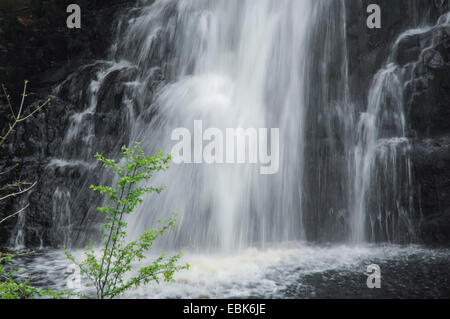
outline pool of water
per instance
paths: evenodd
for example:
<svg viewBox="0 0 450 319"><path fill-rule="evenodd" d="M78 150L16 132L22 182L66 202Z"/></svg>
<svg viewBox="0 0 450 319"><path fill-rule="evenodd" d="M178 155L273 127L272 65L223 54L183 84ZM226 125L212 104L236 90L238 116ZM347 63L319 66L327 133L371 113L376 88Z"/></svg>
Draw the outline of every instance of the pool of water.
<svg viewBox="0 0 450 319"><path fill-rule="evenodd" d="M176 283L151 284L127 293L123 298L295 298L450 298L450 277L448 273L450 266L450 249L431 249L419 246L396 246L392 245L378 246L313 245L301 243L286 243L269 248L252 248L233 253L206 254L185 252L182 262L190 263L191 269L175 274ZM42 250L33 255L20 259L20 277L29 279L32 284L44 288L64 290L74 290L93 295L93 290L84 287L85 281L79 286L73 286L73 267L60 250ZM367 287L367 266L377 264L381 270L381 289L371 289ZM74 251L74 255L80 259L83 251Z"/></svg>

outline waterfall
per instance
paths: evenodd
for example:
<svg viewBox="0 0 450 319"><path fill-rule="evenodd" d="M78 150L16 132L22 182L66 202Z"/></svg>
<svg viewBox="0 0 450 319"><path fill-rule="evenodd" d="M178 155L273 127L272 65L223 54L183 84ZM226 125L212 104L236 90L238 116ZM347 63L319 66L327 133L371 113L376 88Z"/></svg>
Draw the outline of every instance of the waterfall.
<svg viewBox="0 0 450 319"><path fill-rule="evenodd" d="M138 233L173 211L181 215L176 235L166 239L169 246L185 245L200 248L229 250L270 243L304 238L301 205L304 138L303 134L305 106L304 89L307 78L306 69L307 58L308 26L314 18L312 1L176 1L176 27L172 66L172 81L156 90L154 103L146 106L145 113L154 113L149 123L144 115L138 119L132 140L140 140L148 151L153 152L161 149L170 150L173 144L170 140L172 130L181 127L194 132L193 122L201 120L204 128L217 128L224 131L228 128L280 128L280 172L274 175L260 175L257 167L249 164L204 165L192 164L172 165L169 172L155 178L154 183L169 186L159 197L149 196L129 223L132 233ZM133 47L131 55L122 49L118 55L138 66L149 59L146 55L156 36L147 36L147 30L158 23L159 13L175 5L171 2L158 1L136 19L140 21L127 27L125 42L116 47ZM145 95L145 76L134 88ZM172 31L171 25L163 31L156 29L154 33Z"/></svg>
<svg viewBox="0 0 450 319"><path fill-rule="evenodd" d="M159 0L143 2L123 13L115 29L115 39L106 58L82 67L57 87L53 94L64 97L72 104L66 124L67 130L58 156L50 160L43 176L53 183L52 237L55 242L84 244L100 227L95 207L99 199L88 190L89 185L111 183L111 177L101 171L92 156L98 151L108 157L118 156L121 146L140 141L148 155L163 150L170 152L175 143L171 138L175 128L187 128L193 136L199 130L194 123L201 121L202 129L213 128L223 132L228 128L279 129L279 170L273 175L262 175L257 164L172 164L168 172L154 176L151 184L168 186L161 195L149 195L128 221L131 237L136 236L173 212L179 213L177 230L160 243L166 247L191 247L195 249L229 251L290 241L349 242L409 242L414 232L411 189L412 177L404 102L405 70L390 59L375 76L369 91L367 105L359 105L353 101L350 91L347 31L347 8L345 1L309 0ZM21 243L25 220L21 220L11 240ZM276 142L272 137L258 136L258 140L270 149Z"/></svg>
<svg viewBox="0 0 450 319"><path fill-rule="evenodd" d="M82 30L66 32L39 1L23 12L37 12L29 25L5 24L6 38L18 28L33 38L29 44L50 59L36 65L44 72L34 82L29 99L38 100L65 72L72 72L52 87L51 101L44 110L12 132L0 165L21 164L4 179L37 182L31 191L0 202L3 215L28 207L26 211L3 222L0 243L19 250L13 266L20 266L14 277L42 290L75 291L93 297L95 293L64 253L60 246L67 246L77 261L86 260L84 247L92 242L96 256L101 255L105 216L97 207L112 205L105 196L91 190L90 185L116 186L117 176L93 157L97 153L120 162L122 146L133 147L138 141L146 154L172 153L169 170L155 173L145 186L167 186L160 194L146 194L131 215L125 215L127 243L176 214L176 227L165 232L138 260L134 260L125 278L130 278L162 256L182 254L177 264L190 264L189 269L174 272L174 282L152 282L127 290L120 298L173 298L180 299L239 298L448 298L449 281L444 280L450 262L448 181L449 157L448 100L450 1L403 0L387 7L387 1L381 1L382 29L366 29L367 1L325 0L132 0L109 3L99 0L83 7ZM12 59L11 66L18 66L18 75L34 70L35 59ZM368 289L378 273L370 270L375 264L382 275L382 288L388 278L389 289ZM14 40L5 47L7 59L21 44ZM100 34L108 37L95 49ZM59 28L54 34L42 31L53 27ZM29 254L21 249L32 249L37 253Z"/></svg>
<svg viewBox="0 0 450 319"><path fill-rule="evenodd" d="M306 83L307 110L304 131L305 136L304 197L302 201L302 208L304 215L305 232L308 240L323 242L335 241L340 242L348 241L350 206L349 208L351 183L350 177L354 172L350 155L354 146L354 130L357 114L356 105L351 101L349 93L349 68L347 46L346 6L344 1L322 1L315 3L315 19L310 26L311 40L308 44L309 52L308 67L307 71L309 79Z"/></svg>
<svg viewBox="0 0 450 319"><path fill-rule="evenodd" d="M399 74L399 67L391 63L377 73L369 93L367 111L361 114L357 129L357 143L354 154L355 165L354 184L354 201L352 227L352 242L359 242L368 241L372 242L381 241L399 242L404 228L410 235L413 231L410 222L410 214L413 207L410 196L412 184L411 175L411 165L408 152L410 147L409 141L406 137L406 125L404 109L403 84Z"/></svg>
<svg viewBox="0 0 450 319"><path fill-rule="evenodd" d="M55 241L62 243L66 247L70 247L72 243L70 235L72 231L71 215L71 211L69 206L70 200L70 192L66 189L63 190L58 187L56 187L55 191L52 198L52 225L50 231Z"/></svg>
<svg viewBox="0 0 450 319"><path fill-rule="evenodd" d="M18 219L13 232L13 236L11 236L9 245L18 249L23 249L25 246L25 231L24 229L26 221L26 217L25 214L18 214ZM19 204L24 205L26 205L26 203L24 199L23 199L19 201Z"/></svg>
<svg viewBox="0 0 450 319"><path fill-rule="evenodd" d="M403 32L396 40L385 65L375 76L369 91L367 110L361 114L357 129L356 147L354 152L355 172L353 180L353 200L351 236L353 242L412 242L417 240L417 224L413 221L417 219L413 199L413 187L414 183L410 153L412 145L407 133L408 129L405 105L405 92L414 95L417 88L413 85L415 78L421 79L423 70L418 66L420 62L426 60L427 56L435 45L436 38L422 42L420 52L416 59L406 60L399 55L399 47L403 42L415 37L419 38L430 32L439 33L439 29L443 26L448 26L450 19L450 14L446 13L439 18L437 24L433 26L424 26Z"/></svg>

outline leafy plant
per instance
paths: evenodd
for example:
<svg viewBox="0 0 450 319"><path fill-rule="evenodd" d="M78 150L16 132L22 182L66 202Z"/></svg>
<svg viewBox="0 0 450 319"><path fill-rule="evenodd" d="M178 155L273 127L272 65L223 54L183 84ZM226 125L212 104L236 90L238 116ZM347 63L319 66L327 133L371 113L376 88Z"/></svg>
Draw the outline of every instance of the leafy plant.
<svg viewBox="0 0 450 319"><path fill-rule="evenodd" d="M15 256L11 254L0 254L0 299L33 299L37 298L60 299L80 296L80 294L65 291L45 290L37 288L31 285L28 280L21 280L23 281L16 280L17 273L21 268L16 268L12 265L12 261Z"/></svg>
<svg viewBox="0 0 450 319"><path fill-rule="evenodd" d="M155 193L159 194L164 190L164 186L155 187L142 185L151 179L154 173L167 170L170 156L159 153L151 157L145 155L138 142L134 148L122 147L122 162L118 162L108 159L97 153L94 157L102 163L104 167L112 169L118 179L115 187L105 186L91 186L91 189L106 197L111 204L98 208L98 211L105 215L105 221L103 225L103 241L99 256L95 251L92 243L85 248L85 261L77 262L72 254L64 250L68 258L78 266L82 275L87 277L96 290L97 299L111 299L118 296L133 287L138 287L153 281L158 282L162 279L166 281L173 281L174 272L189 268L189 265L177 266L176 264L182 256L181 254L169 257L164 254L146 266L141 268L134 276L127 276L133 272L133 263L146 260L145 253L150 250L155 240L164 234L167 230L175 228L175 218L171 218L163 222L159 221L161 227L145 231L136 241L126 242L126 233L127 224L124 220L125 216L131 214L138 204L142 203L144 193Z"/></svg>
<svg viewBox="0 0 450 319"><path fill-rule="evenodd" d="M19 269L14 269L11 265L12 256L8 254L4 257L0 257L0 299L22 299L33 298L41 293L37 288L30 286L28 281L21 282L14 280L16 272Z"/></svg>

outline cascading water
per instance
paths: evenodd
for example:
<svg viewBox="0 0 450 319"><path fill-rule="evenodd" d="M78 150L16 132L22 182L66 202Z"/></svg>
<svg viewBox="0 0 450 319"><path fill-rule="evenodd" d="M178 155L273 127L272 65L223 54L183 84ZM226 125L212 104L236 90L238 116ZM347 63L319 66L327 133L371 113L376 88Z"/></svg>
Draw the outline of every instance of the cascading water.
<svg viewBox="0 0 450 319"><path fill-rule="evenodd" d="M351 93L346 1L312 0L158 0L141 2L121 15L108 59L84 66L56 88L55 95L64 96L71 104L66 133L59 155L48 162L44 175L53 185L50 237L55 244L80 246L94 236L92 231L100 225L94 205L99 200L88 191L89 184L109 184L111 180L92 158L97 151L109 157L118 156L121 146L140 141L146 152L170 151L175 143L171 138L175 128L187 128L191 133L195 150L199 128L193 124L200 120L203 129L254 128L279 128L279 171L272 175L262 175L258 164L199 164L203 160L193 155L193 164L171 164L169 171L153 177L152 184L168 186L161 195L150 195L128 221L130 238L174 212L179 214L176 232L161 238L158 249L183 251L191 270L176 275L177 283L148 287L130 294L136 297L316 297L317 273L325 274L332 269L331 277L350 281L350 288L343 283L340 290L367 294L365 283L355 282L354 276L365 271L366 264L376 263L388 269L394 264L413 259L412 273L422 268L424 260L449 260L447 251L434 252L415 247L369 245L378 242L403 243L415 240L412 195L413 182L404 91L413 73L419 72L414 62L402 67L395 62L396 46L403 37L426 32L432 28L411 30L401 36L387 62L374 78L364 105L353 102ZM61 281L54 286L61 289L62 274L68 262L58 252L50 251L24 266L39 271L51 269ZM20 217L10 245L23 246L26 217ZM399 294L404 292L404 278L411 270L398 270ZM267 142L269 151L274 141L270 134L257 137L260 143ZM324 242L339 242L347 245L320 245ZM445 15L438 23L447 25L449 20Z"/></svg>
<svg viewBox="0 0 450 319"><path fill-rule="evenodd" d="M135 218L129 221L133 233L139 233L169 212L175 211L181 214L181 223L176 234L165 242L170 247L185 245L200 248L234 249L274 242L304 239L327 241L337 239L356 243L379 241L404 241L413 231L408 213L412 209L410 192L411 172L408 158L402 95L403 87L392 66L379 72L369 93L368 109L358 121L357 108L350 101L348 83L348 60L346 48L345 2L303 1L263 2L256 4L244 1L234 2L180 1L176 5L172 2L157 2L144 10L121 31L112 52L116 59L142 68L141 75L134 83L132 96L141 95L142 114L133 126L132 140L142 140L149 152L172 148L173 143L169 139L173 130L179 127L189 128L195 135L194 121L202 119L204 128L254 127L281 128L280 172L273 176L260 176L256 167L249 165L181 165L173 167L168 174L156 178L153 182L170 185L168 189L160 198L148 197ZM146 93L145 89L155 70L151 62L160 37L173 39L170 80L154 92ZM175 22L165 16L173 9L177 12ZM318 35L325 39L318 44L313 42ZM152 30L151 37L146 36L146 30Z"/></svg>
<svg viewBox="0 0 450 319"><path fill-rule="evenodd" d="M136 126L134 140L142 140L145 147L152 152L162 149L170 150L173 145L170 139L173 130L179 127L193 129L194 121L201 120L204 128L217 128L225 132L225 128L280 128L280 172L275 175L260 175L257 167L245 164L209 165L186 164L172 167L164 176L158 177L152 182L169 185L160 198L148 197L135 218L129 221L133 233L139 233L172 210L181 215L180 227L169 245L185 245L202 248L234 249L276 241L297 240L304 236L300 204L302 192L304 98L305 64L307 60L306 46L313 5L310 1L261 1L257 3L250 1L178 1L173 68L173 81L157 91L155 101L146 111L155 113L150 122L141 119ZM138 18L142 22L129 25L126 34L144 35L133 48L139 60L127 54L122 57L138 64L154 40L144 34L159 16L148 14ZM174 3L158 2L149 10L153 13L166 10ZM130 47L134 37L120 38L124 47Z"/></svg>
<svg viewBox="0 0 450 319"><path fill-rule="evenodd" d="M52 208L52 226L50 231L57 241L62 243L66 247L70 247L72 243L71 242L72 223L71 222L71 211L69 206L70 200L70 192L66 189L61 189L57 187L53 195L52 200L53 207Z"/></svg>
<svg viewBox="0 0 450 319"><path fill-rule="evenodd" d="M21 249L25 247L24 242L25 244L24 238L25 234L24 233L24 228L26 221L26 216L23 214L19 214L17 222L15 228L13 232L13 236L10 238L10 242L9 245L18 249ZM19 204L23 205L27 205L24 199L22 199L19 203Z"/></svg>
<svg viewBox="0 0 450 319"><path fill-rule="evenodd" d="M367 241L374 242L380 241L401 242L401 236L408 236L414 233L413 226L410 221L410 214L413 208L411 194L411 166L409 158L409 140L405 137L406 131L403 98L403 84L398 74L399 70L395 64L390 64L376 75L369 93L367 112L362 114L357 127L358 136L354 154L355 165L354 184L354 199L352 231L352 241L357 242Z"/></svg>
<svg viewBox="0 0 450 319"><path fill-rule="evenodd" d="M202 121L203 129L214 128L224 132L228 128L280 128L278 172L272 175L261 175L257 164L173 164L168 172L154 177L152 183L168 185L162 195L148 197L129 223L131 235L138 234L172 212L180 214L177 232L164 240L167 247L191 246L197 249L230 250L293 240L332 241L361 243L367 241L401 241L398 225L408 233L412 228L408 216L409 188L402 186L411 182L402 98L403 85L392 65L379 72L370 91L367 111L359 119L358 107L351 102L349 91L346 27L346 9L344 1L225 1L184 0L180 1L158 1L129 10L118 24L115 41L110 50L110 61L100 61L82 68L57 87L55 94L67 96L77 108L71 116L59 157L51 160L46 169L50 176L68 176L54 192L54 206L66 217L54 219L53 241L58 242L64 232L64 242L82 243L88 225L97 223L95 208L87 205L93 198L86 195L89 184L109 180L90 173L95 166L93 155L97 150L114 156L123 144L141 141L147 153L170 151L175 143L171 138L175 128L188 128L192 135L198 134L193 122ZM85 211L80 223L73 225L73 210ZM259 143L274 144L271 136L259 136ZM111 91L115 92L112 106L105 102ZM70 180L75 175L81 183L70 186ZM81 92L74 89L80 81L84 87ZM119 112L113 117L109 114L111 107Z"/></svg>
<svg viewBox="0 0 450 319"><path fill-rule="evenodd" d="M361 115L357 129L357 142L354 153L354 159L356 168L353 181L354 193L353 201L352 238L353 242L367 241L372 242L414 242L417 238L417 226L413 221L417 219L413 201L413 181L412 166L410 157L411 143L407 135L407 129L404 92L408 86L413 95L415 89L411 86L413 78L420 77L423 71L417 66L419 62L425 60L430 49L435 46L435 38L424 42L418 61L413 60L400 67L396 62L399 44L408 37L425 35L430 32L438 31L442 26L447 26L450 22L450 14L448 13L440 17L435 26L426 26L406 31L400 35L394 45L392 52L385 65L375 76L369 92L367 111Z"/></svg>
<svg viewBox="0 0 450 319"><path fill-rule="evenodd" d="M304 196L302 206L304 214L305 231L307 240L325 242L333 241L343 242L349 240L349 227L352 210L349 206L351 199L351 177L354 172L351 156L355 143L354 134L357 115L357 108L351 101L349 93L349 65L347 47L346 6L344 1L324 1L315 3L315 18L309 29L312 35L312 41L308 43L309 51L308 67L307 71L309 79L306 83L307 112L304 130L305 138L305 162L303 188Z"/></svg>

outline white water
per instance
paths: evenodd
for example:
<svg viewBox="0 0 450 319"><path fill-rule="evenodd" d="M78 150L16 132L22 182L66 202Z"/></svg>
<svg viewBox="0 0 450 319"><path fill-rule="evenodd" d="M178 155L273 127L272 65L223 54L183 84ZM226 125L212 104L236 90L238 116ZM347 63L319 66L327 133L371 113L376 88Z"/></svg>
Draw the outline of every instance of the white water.
<svg viewBox="0 0 450 319"><path fill-rule="evenodd" d="M399 298L418 296L445 297L445 285L440 286L433 274L445 276L445 267L449 261L449 250L431 250L416 246L403 247L394 245L386 246L381 245L351 246L340 245L332 246L320 246L294 242L288 242L262 249L250 248L238 252L222 253L204 253L186 252L182 262L190 262L191 270L175 273L176 283L153 283L131 291L121 297L128 298L248 298L341 298L347 296L354 298L377 296L377 291L366 288L367 265L380 264L382 272L382 297ZM22 264L20 274L31 280L33 285L59 290L67 290L67 284L73 277L73 269L61 251L54 250L45 252ZM88 282L83 279L80 286L74 290L84 294L95 295L95 291L83 285ZM76 257L81 258L83 251L73 251ZM444 269L436 271L440 262ZM327 287L327 292L324 296L323 287ZM417 275L423 273L423 277Z"/></svg>
<svg viewBox="0 0 450 319"><path fill-rule="evenodd" d="M352 237L353 242L358 243L368 240L372 242L376 240L376 232L373 225L377 223L386 232L381 235L389 241L393 241L397 228L394 219L406 209L401 206L399 192L408 188L412 182L409 178L404 185L402 180L397 180L399 172L402 168L396 161L407 160L406 175L410 174L409 158L404 159L399 152L403 152L409 147L409 143L405 136L406 127L402 92L403 88L401 80L398 76L398 69L396 65L390 64L385 69L381 69L375 77L371 88L369 92L367 112L362 114L357 128L358 134L358 142L355 149L355 158L354 191L355 197L353 210ZM365 228L367 218L370 219L371 230L367 232ZM384 197L386 191L393 193Z"/></svg>
<svg viewBox="0 0 450 319"><path fill-rule="evenodd" d="M148 151L170 150L174 144L170 139L173 130L179 127L188 128L194 134L193 125L195 120L202 120L204 128L219 128L224 132L226 128L280 128L280 172L275 175L261 176L257 166L248 164L206 165L193 164L173 165L169 172L155 178L152 183L168 185L167 189L160 197L149 196L134 217L128 220L132 234L139 234L147 227L173 211L180 215L177 233L165 241L169 247L182 245L191 247L226 250L245 248L252 244L263 245L272 242L301 239L303 235L302 219L300 206L302 194L303 140L305 63L307 59L308 26L313 18L313 2L308 0L300 1L201 1L177 0L177 15L175 39L174 80L157 91L155 105L145 106L157 111L150 123L143 121L133 127L135 140L141 140ZM127 37L119 37L120 41L131 41L121 46L133 48L125 57L138 65L143 64L149 49L155 40L154 32L164 32L156 28L163 12L174 3L170 1L157 1L126 28ZM136 93L143 88L136 86Z"/></svg>

